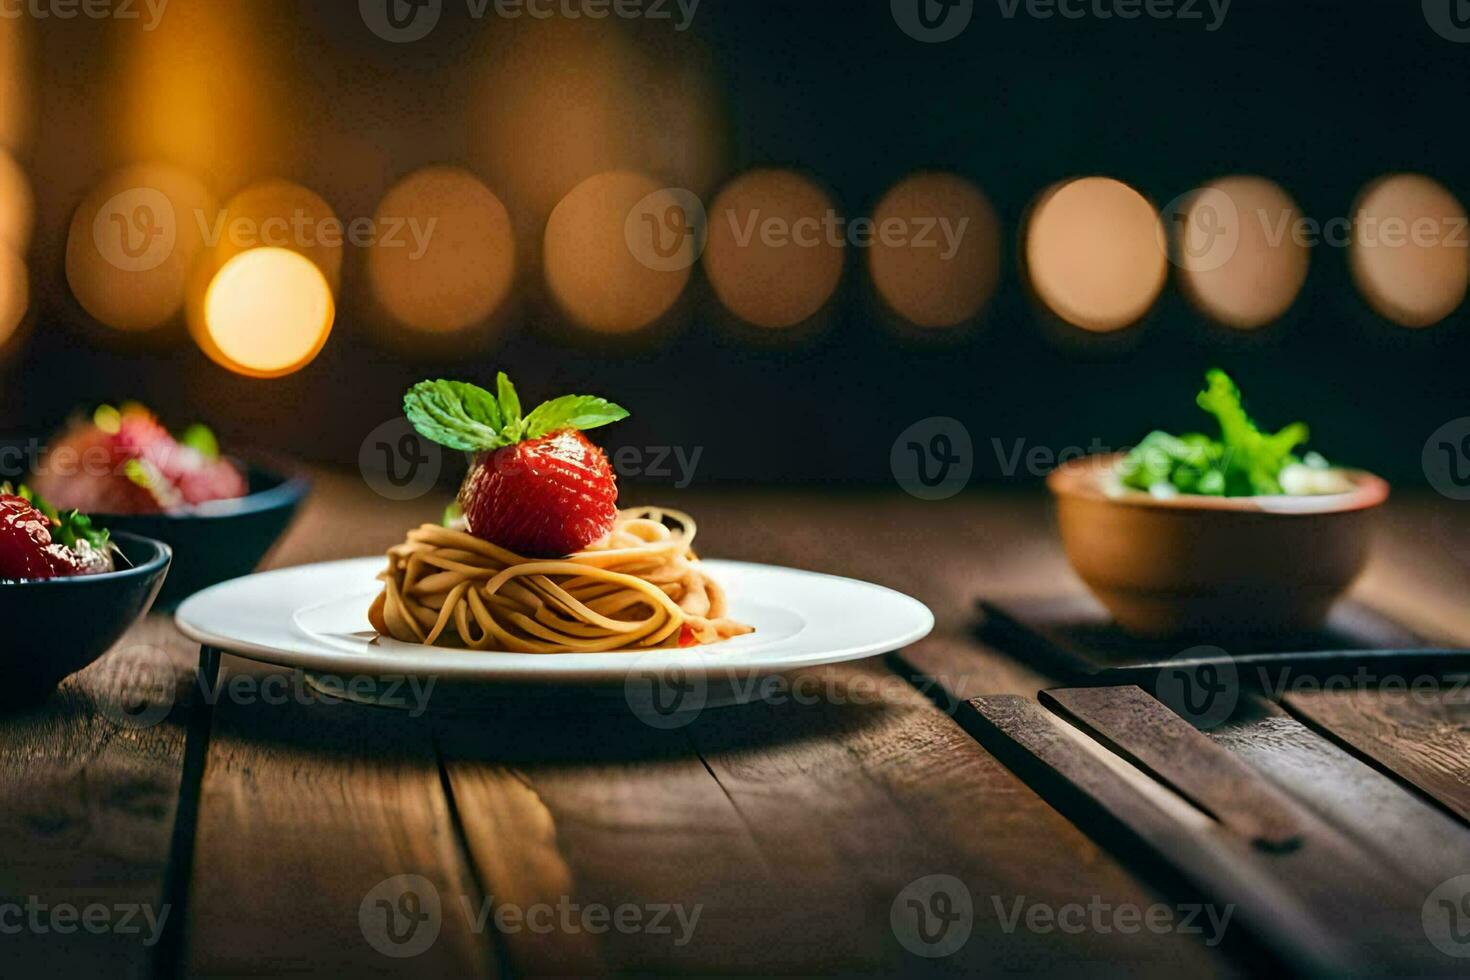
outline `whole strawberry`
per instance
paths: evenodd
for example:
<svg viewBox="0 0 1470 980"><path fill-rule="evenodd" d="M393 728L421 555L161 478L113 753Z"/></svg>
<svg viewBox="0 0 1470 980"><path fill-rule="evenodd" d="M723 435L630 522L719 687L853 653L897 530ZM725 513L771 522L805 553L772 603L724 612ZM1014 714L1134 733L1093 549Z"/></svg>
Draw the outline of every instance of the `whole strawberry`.
<svg viewBox="0 0 1470 980"><path fill-rule="evenodd" d="M560 557L582 550L611 531L617 512L616 476L605 455L581 433L628 417L627 411L598 397L570 395L544 403L523 417L516 389L502 372L498 377L496 394L466 382L424 381L409 391L404 402L407 417L422 436L449 448L478 454L458 499L470 534L525 557Z"/></svg>

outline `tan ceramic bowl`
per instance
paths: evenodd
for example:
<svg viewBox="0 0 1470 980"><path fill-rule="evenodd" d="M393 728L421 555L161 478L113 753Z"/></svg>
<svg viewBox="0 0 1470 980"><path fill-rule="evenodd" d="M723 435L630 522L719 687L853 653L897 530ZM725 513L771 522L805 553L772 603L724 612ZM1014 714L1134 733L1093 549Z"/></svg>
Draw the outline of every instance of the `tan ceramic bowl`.
<svg viewBox="0 0 1470 980"><path fill-rule="evenodd" d="M1232 634L1303 630L1320 626L1330 607L1362 571L1368 557L1374 512L1388 498L1388 483L1370 473L1347 471L1355 489L1345 493L1310 497L1256 497L1224 498L1187 496L1161 500L1134 490L1111 496L1104 486L1121 456L1094 456L1064 464L1049 475L1047 482L1057 501L1061 539L1073 568L1124 629L1140 635L1157 636L1227 632Z"/></svg>

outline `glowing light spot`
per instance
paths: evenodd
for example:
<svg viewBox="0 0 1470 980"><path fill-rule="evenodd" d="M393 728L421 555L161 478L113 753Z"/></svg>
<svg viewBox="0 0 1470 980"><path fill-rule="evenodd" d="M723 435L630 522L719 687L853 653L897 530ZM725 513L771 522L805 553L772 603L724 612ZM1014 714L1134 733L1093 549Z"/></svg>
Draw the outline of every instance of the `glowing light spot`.
<svg viewBox="0 0 1470 980"><path fill-rule="evenodd" d="M139 9L147 28L132 32L118 47L120 62L108 75L106 116L115 130L119 150L129 159L167 159L194 173L208 174L232 186L280 161L288 143L282 136L301 101L290 91L292 46L270 43L280 26L262 6L242 3L174 4L159 7L156 19L143 4Z"/></svg>
<svg viewBox="0 0 1470 980"><path fill-rule="evenodd" d="M305 256L320 268L335 294L339 288L346 230L328 203L308 188L286 180L274 179L247 187L229 199L220 215L210 215L210 239L215 243L210 258L213 269L218 270L241 252L258 247L283 248Z"/></svg>
<svg viewBox="0 0 1470 980"><path fill-rule="evenodd" d="M1062 184L1047 191L1033 207L1026 234L1025 257L1030 280L1039 298L1063 320L1090 331L1105 332L1121 329L1142 317L1160 294L1166 278L1167 258L1157 245L1162 231L1156 210L1140 193L1120 181L1104 177L1087 177Z"/></svg>
<svg viewBox="0 0 1470 980"><path fill-rule="evenodd" d="M847 225L841 222L829 197L809 179L785 170L756 170L739 177L720 192L709 212L708 243L704 258L706 272L718 297L733 314L755 325L772 328L792 327L814 316L831 298L842 276Z"/></svg>
<svg viewBox="0 0 1470 980"><path fill-rule="evenodd" d="M1232 176L1211 182L1198 190L1180 211L1175 227L1177 256L1183 290L1197 307L1220 322L1241 329L1254 329L1278 319L1293 303L1305 282L1310 258L1306 241L1300 233L1302 216L1294 201L1278 184L1256 176Z"/></svg>
<svg viewBox="0 0 1470 980"><path fill-rule="evenodd" d="M450 167L432 167L411 174L390 190L378 207L375 222L378 229L398 228L397 235L382 234L368 252L368 271L374 292L389 314L408 327L427 332L456 332L487 319L506 300L511 290L515 266L515 247L509 215L501 201L470 172Z"/></svg>
<svg viewBox="0 0 1470 980"><path fill-rule="evenodd" d="M235 372L256 377L277 377L293 373L310 363L323 348L331 332L335 314L332 292L319 267L295 251L267 246L242 252L226 262L212 280L203 298L202 315L192 322L198 344L214 361Z"/></svg>
<svg viewBox="0 0 1470 980"><path fill-rule="evenodd" d="M1425 327L1443 320L1463 303L1470 280L1470 244L1467 240L1465 209L1452 193L1436 181L1419 174L1402 174L1381 178L1364 189L1354 209L1350 264L1359 288L1375 312L1405 327Z"/></svg>
<svg viewBox="0 0 1470 980"><path fill-rule="evenodd" d="M0 349L12 338L23 321L28 310L30 293L27 266L10 248L0 246Z"/></svg>
<svg viewBox="0 0 1470 980"><path fill-rule="evenodd" d="M24 254L29 245L34 223L34 200L28 179L19 164L5 150L0 150L0 244L13 250L18 254Z"/></svg>
<svg viewBox="0 0 1470 980"><path fill-rule="evenodd" d="M90 315L106 325L125 330L149 330L172 320L184 305L189 277L205 247L204 228L215 210L214 198L199 181L179 169L164 165L138 165L112 174L89 193L74 213L67 240L66 272L73 294Z"/></svg>
<svg viewBox="0 0 1470 980"><path fill-rule="evenodd" d="M39 89L34 80L34 37L32 25L35 19L28 16L11 15L0 18L0 147L16 150L29 144L34 125L34 94Z"/></svg>
<svg viewBox="0 0 1470 980"><path fill-rule="evenodd" d="M594 20L562 18L535 20L522 18L511 31L489 32L484 75L477 83L476 129L483 137L475 148L476 168L499 193L521 228L541 230L551 210L581 182L598 174L622 170L656 174L670 185L703 194L719 171L724 147L724 120L718 109L721 98L696 41L683 34L679 44L643 44L634 32L610 31Z"/></svg>
<svg viewBox="0 0 1470 980"><path fill-rule="evenodd" d="M880 295L900 316L921 327L952 327L976 316L992 295L999 280L1000 231L998 219L988 200L972 183L952 174L927 173L910 176L889 190L872 216L873 236L868 258L870 274Z"/></svg>
<svg viewBox="0 0 1470 980"><path fill-rule="evenodd" d="M671 193L648 176L626 172L612 172L591 177L574 188L553 210L546 227L544 249L545 276L549 289L562 309L573 319L587 328L606 333L630 333L650 324L669 311L682 292L690 276L689 268L659 269L641 261L630 246L626 230L629 217L637 208L647 208L647 197Z"/></svg>

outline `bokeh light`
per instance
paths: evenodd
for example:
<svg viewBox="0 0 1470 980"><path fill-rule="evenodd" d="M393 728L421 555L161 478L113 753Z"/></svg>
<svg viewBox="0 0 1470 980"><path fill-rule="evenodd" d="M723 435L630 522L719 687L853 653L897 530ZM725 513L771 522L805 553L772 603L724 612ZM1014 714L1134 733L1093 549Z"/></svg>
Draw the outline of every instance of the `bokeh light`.
<svg viewBox="0 0 1470 980"><path fill-rule="evenodd" d="M73 215L66 247L66 274L74 296L93 318L114 328L132 331L154 329L175 317L184 305L189 278L205 248L205 231L216 211L215 199L199 180L172 165L147 164L128 167L107 177L86 196Z"/></svg>
<svg viewBox="0 0 1470 980"><path fill-rule="evenodd" d="M628 219L648 198L669 194L669 190L645 175L618 171L595 176L579 184L555 207L546 225L543 256L547 286L566 315L585 327L603 333L629 333L649 325L669 311L683 291L690 276L689 268L661 269L639 260L625 235Z"/></svg>
<svg viewBox="0 0 1470 980"><path fill-rule="evenodd" d="M681 36L678 44L650 45L640 43L634 32L611 30L594 20L565 18L521 19L504 31L490 32L483 77L478 82L476 130L484 136L475 149L475 168L497 190L521 229L541 229L552 209L583 181L598 174L621 170L656 174L669 185L705 194L721 168L725 131L720 92L701 57L702 47L689 35Z"/></svg>
<svg viewBox="0 0 1470 980"><path fill-rule="evenodd" d="M280 162L282 130L287 127L296 101L286 95L289 78L272 59L295 55L291 46L264 43L271 33L273 15L260 5L244 3L171 3L156 20L143 4L140 13L152 22L147 29L128 31L115 77L115 110L109 113L118 128L119 148L128 159L167 160L192 172L232 183Z"/></svg>
<svg viewBox="0 0 1470 980"><path fill-rule="evenodd" d="M751 324L772 328L792 327L814 316L831 298L842 276L847 228L826 193L809 179L788 170L763 169L741 175L722 190L708 212L708 241L704 258L706 273L718 297L732 313Z"/></svg>
<svg viewBox="0 0 1470 980"><path fill-rule="evenodd" d="M1180 212L1175 230L1182 289L1200 310L1222 323L1240 329L1254 329L1278 319L1293 303L1306 280L1310 257L1300 209L1283 188L1264 177L1240 175L1219 179L1203 186Z"/></svg>
<svg viewBox="0 0 1470 980"><path fill-rule="evenodd" d="M0 244L9 248L20 255L24 255L30 243L35 217L34 198L29 181L24 171L11 155L0 149Z"/></svg>
<svg viewBox="0 0 1470 980"><path fill-rule="evenodd" d="M878 292L893 310L913 324L923 327L951 327L975 317L991 297L999 280L1001 239L998 219L987 198L972 183L956 175L944 173L920 173L904 179L887 192L874 211L872 243L869 252L869 271Z"/></svg>
<svg viewBox="0 0 1470 980"><path fill-rule="evenodd" d="M25 262L8 247L0 245L0 350L10 341L23 321L29 306L30 294L28 272Z"/></svg>
<svg viewBox="0 0 1470 980"><path fill-rule="evenodd" d="M374 294L387 312L400 323L416 330L438 333L459 331L485 320L506 301L513 283L515 268L515 244L509 215L500 200L472 174L456 167L430 167L411 174L389 191L376 210L375 224L381 233L367 253L367 269Z"/></svg>
<svg viewBox="0 0 1470 980"><path fill-rule="evenodd" d="M34 122L34 106L33 95L37 90L33 77L33 36L31 32L32 17L10 15L0 18L0 148L16 151L29 144Z"/></svg>
<svg viewBox="0 0 1470 980"><path fill-rule="evenodd" d="M1086 177L1049 188L1033 207L1026 231L1025 258L1030 281L1038 297L1063 320L1090 331L1105 332L1121 329L1142 317L1160 294L1166 280L1167 258L1158 245L1162 231L1157 211L1140 193L1120 181L1104 177Z"/></svg>
<svg viewBox="0 0 1470 980"><path fill-rule="evenodd" d="M283 248L301 254L319 267L334 292L339 288L347 229L327 202L308 188L287 180L273 179L252 185L234 195L219 214L211 216L209 239L211 269L216 272L241 252L261 247Z"/></svg>
<svg viewBox="0 0 1470 980"><path fill-rule="evenodd" d="M222 366L241 374L265 378L289 375L310 363L325 346L336 317L332 291L320 268L300 253L283 248L265 247L241 252L226 262L214 277L204 295L199 315L190 317L194 337L206 354Z"/></svg>
<svg viewBox="0 0 1470 980"><path fill-rule="evenodd" d="M1470 242L1467 238L1466 213L1458 199L1440 183L1418 173L1386 176L1369 185L1358 198L1352 218L1353 234L1350 257L1354 278L1367 301L1377 313L1405 327L1425 327L1441 321L1461 305L1470 282Z"/></svg>

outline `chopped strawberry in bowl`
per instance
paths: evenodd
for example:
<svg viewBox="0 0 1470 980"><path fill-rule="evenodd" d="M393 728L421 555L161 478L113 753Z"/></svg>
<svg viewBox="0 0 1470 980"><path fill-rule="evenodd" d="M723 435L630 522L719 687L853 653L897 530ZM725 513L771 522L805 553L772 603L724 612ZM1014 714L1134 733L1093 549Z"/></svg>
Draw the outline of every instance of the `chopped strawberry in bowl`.
<svg viewBox="0 0 1470 980"><path fill-rule="evenodd" d="M21 627L9 631L0 645L0 703L28 702L50 691L59 681L100 657L152 606L166 576L173 553L165 543L125 533L113 534L76 511L61 513L26 487L17 488L0 484L0 617Z"/></svg>
<svg viewBox="0 0 1470 980"><path fill-rule="evenodd" d="M43 449L39 440L0 440L0 479L25 480L59 507L78 510L114 530L164 541L174 550L173 568L157 603L167 609L200 589L252 572L288 527L311 488L308 480L223 455L215 435L203 425L192 425L175 435L144 407L133 402L119 408L105 405L68 423Z"/></svg>
<svg viewBox="0 0 1470 980"><path fill-rule="evenodd" d="M37 471L35 482L39 491L62 506L100 514L149 514L175 512L207 502L240 498L249 492L245 477L235 463L221 456L216 439L206 427L194 425L176 439L146 408L130 404L120 410L104 405L90 419L74 421L48 448L48 464Z"/></svg>

